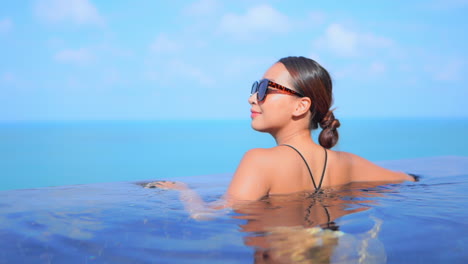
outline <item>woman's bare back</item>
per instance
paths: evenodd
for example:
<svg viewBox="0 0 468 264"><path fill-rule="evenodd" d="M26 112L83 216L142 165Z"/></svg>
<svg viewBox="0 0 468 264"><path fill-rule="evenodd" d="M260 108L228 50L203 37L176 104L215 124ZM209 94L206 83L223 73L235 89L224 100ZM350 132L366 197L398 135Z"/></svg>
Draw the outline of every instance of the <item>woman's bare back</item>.
<svg viewBox="0 0 468 264"><path fill-rule="evenodd" d="M338 151L326 150L327 155L325 163L325 150L321 147L314 144L314 146L296 148L303 156L309 167L315 182L315 187L306 164L299 153L290 147L283 145L268 149L253 149L248 152L241 163L240 169L235 173L233 183L230 187L230 193L237 197L235 180L237 175L243 172L242 166L247 167L251 164L257 168L253 171L245 167L249 172L249 179L252 183L252 187L258 190L263 189L265 194L284 194L305 191L316 191L316 187L318 188L338 186L354 182L368 182L372 181L391 182L396 182L414 179L405 173L391 171L378 166L371 162L354 154ZM244 184L240 185L244 191L248 190L243 180ZM323 174L323 178L321 186L319 186ZM244 194L238 196L244 198Z"/></svg>

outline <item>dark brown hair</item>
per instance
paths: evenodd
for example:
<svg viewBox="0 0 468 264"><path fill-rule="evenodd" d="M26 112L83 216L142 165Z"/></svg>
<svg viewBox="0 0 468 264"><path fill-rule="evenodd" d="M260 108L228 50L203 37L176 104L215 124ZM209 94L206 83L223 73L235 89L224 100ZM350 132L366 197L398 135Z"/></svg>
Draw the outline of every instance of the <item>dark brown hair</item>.
<svg viewBox="0 0 468 264"><path fill-rule="evenodd" d="M310 109L312 115L309 126L311 130L318 128L318 124L323 129L319 136L319 141L320 145L328 149L334 146L338 141L339 136L337 129L340 125L339 119L335 119L333 112L330 108L333 102L332 89L332 81L328 71L315 61L311 59L303 57L285 57L278 61L285 66L292 78L293 88L305 96L310 98L312 102Z"/></svg>

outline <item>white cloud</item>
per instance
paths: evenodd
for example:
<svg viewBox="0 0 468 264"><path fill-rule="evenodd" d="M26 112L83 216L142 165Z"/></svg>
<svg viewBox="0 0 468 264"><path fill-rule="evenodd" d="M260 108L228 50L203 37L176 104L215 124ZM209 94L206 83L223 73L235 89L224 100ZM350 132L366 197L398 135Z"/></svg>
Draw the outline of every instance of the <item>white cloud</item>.
<svg viewBox="0 0 468 264"><path fill-rule="evenodd" d="M381 78L388 70L387 64L381 61L376 61L369 63L359 63L357 60L352 63L348 64L341 64L337 67L332 67L331 73L333 78L347 80L359 80L359 82L363 82L370 81ZM365 78L361 77L365 76Z"/></svg>
<svg viewBox="0 0 468 264"><path fill-rule="evenodd" d="M277 59L276 57L272 58L268 57L239 56L234 56L221 63L220 62L220 66L223 70L222 69L222 74L228 78L238 78L250 80L260 79L261 76L264 72L264 70L271 66Z"/></svg>
<svg viewBox="0 0 468 264"><path fill-rule="evenodd" d="M36 0L34 8L37 16L42 20L48 22L54 23L67 22L71 22L82 25L82 24L103 25L104 21L102 17L99 13L97 9L92 3L87 0Z"/></svg>
<svg viewBox="0 0 468 264"><path fill-rule="evenodd" d="M174 58L169 60L165 60L150 67L142 74L144 78L150 81L157 82L163 86L168 85L173 85L175 80L182 82L188 82L195 86L200 85L207 87L212 87L215 83L215 79L211 76L207 74L200 68L192 65L178 58ZM192 87L186 86L187 89L191 89Z"/></svg>
<svg viewBox="0 0 468 264"><path fill-rule="evenodd" d="M230 13L223 16L219 27L219 31L230 35L235 38L242 38L240 39L251 37L255 34L260 33L284 33L290 30L290 22L287 16L281 13L268 5L260 5L248 9L246 13L242 15L239 15Z"/></svg>
<svg viewBox="0 0 468 264"><path fill-rule="evenodd" d="M180 79L180 76L186 76L198 82L203 85L212 85L215 83L214 79L206 74L200 69L191 65L188 64L180 60L175 59L169 62L169 69L172 73L176 73Z"/></svg>
<svg viewBox="0 0 468 264"><path fill-rule="evenodd" d="M166 34L162 33L161 32L156 38L150 46L150 50L153 52L158 53L173 53L178 51L181 50L182 46L180 44L173 40L169 38Z"/></svg>
<svg viewBox="0 0 468 264"><path fill-rule="evenodd" d="M341 55L355 55L357 51L357 45L358 37L356 33L349 31L345 30L341 25L337 24L331 24L327 29L325 35L323 39L324 44L323 45L327 47L333 51Z"/></svg>
<svg viewBox="0 0 468 264"><path fill-rule="evenodd" d="M452 60L435 64L426 65L426 71L433 75L434 80L441 81L457 81L461 79L463 75L462 72L464 68L464 63L462 60L454 59Z"/></svg>
<svg viewBox="0 0 468 264"><path fill-rule="evenodd" d="M16 79L15 75L13 73L9 72L4 72L4 73L0 75L0 82L7 83L11 83L15 81Z"/></svg>
<svg viewBox="0 0 468 264"><path fill-rule="evenodd" d="M394 43L391 39L384 37L368 33L364 33L366 34L359 34L359 41L361 45L362 43L364 48L370 47L371 48L387 48L391 47L395 44Z"/></svg>
<svg viewBox="0 0 468 264"><path fill-rule="evenodd" d="M309 53L307 57L316 61L322 65L323 66L325 66L321 63L325 61L323 59L322 61L322 56L319 54L314 52L310 52L312 53Z"/></svg>
<svg viewBox="0 0 468 264"><path fill-rule="evenodd" d="M219 8L220 4L217 0L200 0L191 4L185 8L183 13L188 15L192 15L199 16L212 14L216 12Z"/></svg>
<svg viewBox="0 0 468 264"><path fill-rule="evenodd" d="M382 74L386 72L387 68L387 67L384 63L380 62L374 62L370 65L369 69L369 73L372 74Z"/></svg>
<svg viewBox="0 0 468 264"><path fill-rule="evenodd" d="M13 23L10 18L5 18L1 20L0 21L0 33L6 33L11 31L13 27Z"/></svg>
<svg viewBox="0 0 468 264"><path fill-rule="evenodd" d="M94 58L93 54L87 49L83 48L82 48L75 50L69 49L60 51L55 55L55 59L60 62L63 62L75 64L85 64L93 60Z"/></svg>
<svg viewBox="0 0 468 264"><path fill-rule="evenodd" d="M330 71L331 74L333 79L341 79L352 78L352 77L357 75L360 68L356 65L354 64L350 64L352 65L342 65L339 67L331 68Z"/></svg>
<svg viewBox="0 0 468 264"><path fill-rule="evenodd" d="M388 48L393 46L393 41L390 39L369 33L361 33L350 30L339 24L332 24L327 27L324 35L318 38L314 43L317 48L328 50L337 55L346 57L359 55L372 49Z"/></svg>

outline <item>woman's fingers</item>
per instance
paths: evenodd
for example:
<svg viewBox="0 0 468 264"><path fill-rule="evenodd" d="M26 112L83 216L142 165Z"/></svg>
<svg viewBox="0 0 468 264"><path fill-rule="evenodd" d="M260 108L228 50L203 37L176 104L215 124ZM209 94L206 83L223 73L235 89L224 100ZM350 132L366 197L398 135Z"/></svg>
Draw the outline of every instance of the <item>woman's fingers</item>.
<svg viewBox="0 0 468 264"><path fill-rule="evenodd" d="M161 181L157 181L148 183L143 187L148 188L153 188L170 189L180 189L184 187L185 185L184 183L180 183L172 181L167 181L163 180Z"/></svg>

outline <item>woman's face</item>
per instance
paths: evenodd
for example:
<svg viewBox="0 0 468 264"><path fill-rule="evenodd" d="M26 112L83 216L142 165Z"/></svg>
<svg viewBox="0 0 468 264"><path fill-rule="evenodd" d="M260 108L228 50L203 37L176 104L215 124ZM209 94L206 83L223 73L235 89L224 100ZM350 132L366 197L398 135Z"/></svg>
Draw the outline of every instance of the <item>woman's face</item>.
<svg viewBox="0 0 468 264"><path fill-rule="evenodd" d="M263 132L273 132L285 126L292 118L292 113L295 108L295 101L299 98L296 96L280 93L268 92L264 100L260 102L258 102L256 93L250 96L248 101L251 106L251 111L252 125L253 129ZM282 63L276 63L267 70L263 76L264 78L290 88L293 89L291 82L290 74Z"/></svg>

